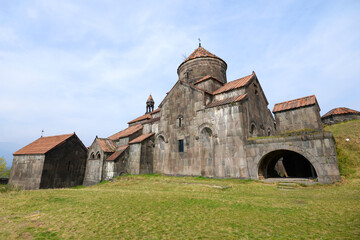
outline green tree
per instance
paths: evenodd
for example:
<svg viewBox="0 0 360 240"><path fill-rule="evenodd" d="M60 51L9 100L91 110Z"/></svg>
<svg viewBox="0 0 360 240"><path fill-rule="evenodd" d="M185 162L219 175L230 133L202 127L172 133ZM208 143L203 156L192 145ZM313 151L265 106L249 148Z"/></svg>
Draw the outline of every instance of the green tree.
<svg viewBox="0 0 360 240"><path fill-rule="evenodd" d="M0 157L0 177L9 177L10 173L10 169L7 166L6 161L4 157Z"/></svg>

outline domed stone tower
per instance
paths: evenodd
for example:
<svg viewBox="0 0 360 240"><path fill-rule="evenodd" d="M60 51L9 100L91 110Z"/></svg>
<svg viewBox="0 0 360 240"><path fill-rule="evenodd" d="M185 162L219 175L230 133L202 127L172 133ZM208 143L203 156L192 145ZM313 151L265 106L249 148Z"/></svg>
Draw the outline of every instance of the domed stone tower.
<svg viewBox="0 0 360 240"><path fill-rule="evenodd" d="M194 84L198 81L206 77L210 77L214 78L223 83L227 82L226 78L226 74L227 66L226 62L220 58L204 49L199 42L199 47L182 63L180 65L177 70L178 75L180 79L188 83Z"/></svg>

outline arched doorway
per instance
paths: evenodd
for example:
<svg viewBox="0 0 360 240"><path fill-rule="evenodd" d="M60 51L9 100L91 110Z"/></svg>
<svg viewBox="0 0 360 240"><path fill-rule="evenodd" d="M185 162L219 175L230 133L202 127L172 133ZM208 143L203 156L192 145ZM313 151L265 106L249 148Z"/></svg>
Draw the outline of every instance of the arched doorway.
<svg viewBox="0 0 360 240"><path fill-rule="evenodd" d="M312 164L302 155L296 152L288 150L275 150L265 155L260 161L258 172L260 178L307 178L312 179L317 178L317 174Z"/></svg>
<svg viewBox="0 0 360 240"><path fill-rule="evenodd" d="M213 158L214 153L213 138L212 139L213 133L213 131L208 127L204 127L200 132L200 138L201 146L200 150L201 166L201 175L204 176L210 177L214 176L214 156Z"/></svg>

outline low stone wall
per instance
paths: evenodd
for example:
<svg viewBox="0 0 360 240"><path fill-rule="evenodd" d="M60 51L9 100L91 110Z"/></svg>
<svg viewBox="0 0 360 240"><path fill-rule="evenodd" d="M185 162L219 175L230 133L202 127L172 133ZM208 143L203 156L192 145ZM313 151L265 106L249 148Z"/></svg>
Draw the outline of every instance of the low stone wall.
<svg viewBox="0 0 360 240"><path fill-rule="evenodd" d="M318 178L318 182L323 183L333 183L340 180L340 176L333 135L328 132L320 132L322 133L306 134L297 136L281 137L272 137L247 141L247 145L245 146L249 173L251 179L259 179L259 168L266 155L274 151L281 150L286 150L295 152L305 157L314 167Z"/></svg>

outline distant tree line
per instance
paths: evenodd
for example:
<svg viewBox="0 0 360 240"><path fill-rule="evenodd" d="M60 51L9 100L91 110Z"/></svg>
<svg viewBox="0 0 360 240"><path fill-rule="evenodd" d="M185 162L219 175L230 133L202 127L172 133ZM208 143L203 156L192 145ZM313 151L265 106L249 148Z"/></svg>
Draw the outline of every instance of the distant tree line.
<svg viewBox="0 0 360 240"><path fill-rule="evenodd" d="M9 177L10 173L10 169L7 166L6 161L4 157L0 157L0 177Z"/></svg>

